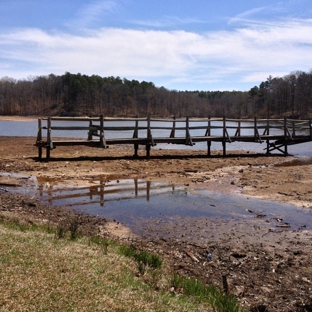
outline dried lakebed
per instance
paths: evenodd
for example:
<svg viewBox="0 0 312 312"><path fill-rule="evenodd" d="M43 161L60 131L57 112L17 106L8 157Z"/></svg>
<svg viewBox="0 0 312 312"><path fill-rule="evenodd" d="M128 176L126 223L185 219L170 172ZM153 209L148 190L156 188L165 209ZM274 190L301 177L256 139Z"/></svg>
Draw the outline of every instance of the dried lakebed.
<svg viewBox="0 0 312 312"><path fill-rule="evenodd" d="M87 233L109 235L131 241L139 246L159 253L173 269L182 273L195 276L222 286L222 276L227 275L231 290L239 299L244 306L252 311L283 311L312 311L312 236L309 227L311 223L306 215L305 222L289 220L290 214L274 210L272 214L266 208L266 202L270 206L272 200L288 204L294 203L299 211L293 214L309 213L312 202L311 184L312 168L310 162L296 164L293 157L244 157L237 155L207 158L199 151L153 151L153 157L147 161L141 158L134 160L126 149L95 150L83 147L76 150L61 148L54 151L54 158L48 163L36 161L36 151L33 146L34 138L20 137L0 137L0 171L7 175L0 178L1 189L10 189L9 185L31 184L31 176L43 179L42 184L64 181L61 187L67 192L67 183L79 188L92 186L93 181L99 186L98 178L116 175L108 184L124 184L122 178L131 180L128 194L135 207L142 200L141 210L145 213L151 211L155 214L133 219L132 224L142 224L142 236L134 236L120 223L84 214L77 214L80 228ZM56 224L61 220L73 214L70 206L58 207L50 204L45 205L34 196L0 191L0 214L9 218L18 218L24 222L49 222ZM177 216L175 206L188 200L190 210L205 211L209 210L219 213L227 204L226 200L223 205L213 198L220 196L223 201L231 193L242 192L246 197L240 199L240 208L236 206L235 200L230 196L228 202L230 217L221 216L205 217ZM121 214L127 221L130 215L124 215L117 209L108 208L114 201L107 201L114 193L104 194L103 210ZM168 187L170 191L162 195L154 194L153 183L165 184L164 189ZM160 203L157 208L149 207L165 196L174 196L172 207L168 203L168 199L163 199L167 204ZM248 206L254 196L267 200ZM172 210L171 215L166 217L156 209ZM134 178L138 180L138 197L135 198ZM147 181L151 181L149 201L146 194ZM15 173L22 175L26 179L15 179ZM233 207L238 209L238 213L232 213ZM208 252L212 254L211 260L207 259ZM283 163L289 166L275 166ZM109 186L104 185L104 189L109 190ZM160 185L155 191L160 192ZM96 194L91 195L96 200Z"/></svg>

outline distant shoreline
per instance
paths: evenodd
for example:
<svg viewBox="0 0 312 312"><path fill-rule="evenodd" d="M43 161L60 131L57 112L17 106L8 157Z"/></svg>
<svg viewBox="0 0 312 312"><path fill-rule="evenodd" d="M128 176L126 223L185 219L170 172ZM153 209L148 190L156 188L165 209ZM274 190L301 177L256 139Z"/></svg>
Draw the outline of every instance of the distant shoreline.
<svg viewBox="0 0 312 312"><path fill-rule="evenodd" d="M38 117L34 116L24 116L8 115L0 115L0 121L27 121L32 122L38 120Z"/></svg>

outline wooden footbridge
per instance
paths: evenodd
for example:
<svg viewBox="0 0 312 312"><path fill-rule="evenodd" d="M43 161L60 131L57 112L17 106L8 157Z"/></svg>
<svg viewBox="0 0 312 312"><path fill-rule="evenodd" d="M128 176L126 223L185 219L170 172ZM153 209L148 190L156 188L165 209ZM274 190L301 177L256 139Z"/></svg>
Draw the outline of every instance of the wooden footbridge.
<svg viewBox="0 0 312 312"><path fill-rule="evenodd" d="M138 156L138 149L140 145L145 146L146 150L146 158L150 157L151 147L163 143L192 146L200 142L207 142L207 156L211 156L211 142L218 142L222 144L223 155L226 156L226 144L235 142L266 143L265 149L267 154L276 151L288 156L287 146L312 141L312 119L305 120L289 119L236 119L216 118L149 118L110 118L101 116L99 117L57 117L39 118L37 139L35 145L38 149L38 158L42 159L42 149L46 148L46 159L50 159L50 151L59 146L70 146L83 145L101 148L105 149L111 145L134 145L134 156ZM76 132L85 131L85 139L64 139L54 136L54 132L61 133L63 137L68 137L69 132ZM47 131L44 137L44 130Z"/></svg>

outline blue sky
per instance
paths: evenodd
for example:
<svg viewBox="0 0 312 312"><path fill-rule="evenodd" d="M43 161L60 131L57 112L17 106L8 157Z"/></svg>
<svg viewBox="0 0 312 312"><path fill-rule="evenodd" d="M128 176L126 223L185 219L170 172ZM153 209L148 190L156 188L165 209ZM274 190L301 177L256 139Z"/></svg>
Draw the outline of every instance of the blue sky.
<svg viewBox="0 0 312 312"><path fill-rule="evenodd" d="M8 76L17 79L30 79L34 76L54 74L61 75L67 72L91 75L110 76L154 82L156 86L174 90L248 90L266 80L267 76L281 77L297 70L308 71L312 70L312 0L269 1L263 0L87 0L0 0L0 78Z"/></svg>

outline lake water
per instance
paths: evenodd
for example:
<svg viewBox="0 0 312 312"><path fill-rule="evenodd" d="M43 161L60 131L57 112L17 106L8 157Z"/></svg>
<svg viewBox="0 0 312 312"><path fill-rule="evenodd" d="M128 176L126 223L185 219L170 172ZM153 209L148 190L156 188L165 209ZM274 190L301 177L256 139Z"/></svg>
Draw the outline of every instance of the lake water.
<svg viewBox="0 0 312 312"><path fill-rule="evenodd" d="M36 136L38 129L38 123L36 120L26 121L18 121L0 120L0 136ZM227 150L230 151L239 150L243 152L250 151L248 152L265 153L266 143L254 143L234 142L232 143L227 143ZM295 156L312 157L312 142L308 142L306 143L288 146L288 153ZM168 144L159 144L151 149L188 149L207 150L207 145L205 142L201 142L192 147L191 146ZM86 139L87 135L86 131L53 131L53 137L65 137L82 138ZM132 138L133 131L107 131L105 134L106 138L118 137L116 138L127 137ZM152 130L152 135L155 137L170 137L170 130ZM212 142L211 150L222 150L222 143L218 142ZM190 135L204 135L205 130L193 130ZM215 129L213 135L222 135L221 129ZM79 126L87 126L86 122L81 122L79 123L75 122L74 125ZM253 135L253 130L251 129L246 129L246 135ZM176 136L182 136L186 134L181 131L176 131ZM53 122L53 125L64 125L64 122ZM235 131L233 128L229 134L230 136L234 135ZM133 122L124 125L133 126ZM162 126L167 125L163 122L158 125ZM170 127L172 124L168 122L167 126ZM70 122L66 122L66 125L70 125ZM44 129L43 134L44 136L46 134ZM175 126L179 128L179 123ZM146 135L146 132L141 135Z"/></svg>

